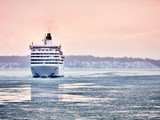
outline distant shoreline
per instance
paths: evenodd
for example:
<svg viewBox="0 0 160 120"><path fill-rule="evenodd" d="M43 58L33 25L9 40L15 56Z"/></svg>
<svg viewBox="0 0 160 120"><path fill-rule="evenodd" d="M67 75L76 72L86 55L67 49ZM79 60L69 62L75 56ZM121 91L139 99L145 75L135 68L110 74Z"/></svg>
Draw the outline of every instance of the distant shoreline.
<svg viewBox="0 0 160 120"><path fill-rule="evenodd" d="M97 57L85 55L84 56L80 55L72 55L70 56L65 56L64 64L65 70L66 68L69 69L90 69L111 69L160 69L160 60L158 60L147 58L146 59L140 58L122 57L123 58L105 57ZM9 68L30 68L30 56L0 56L0 69Z"/></svg>

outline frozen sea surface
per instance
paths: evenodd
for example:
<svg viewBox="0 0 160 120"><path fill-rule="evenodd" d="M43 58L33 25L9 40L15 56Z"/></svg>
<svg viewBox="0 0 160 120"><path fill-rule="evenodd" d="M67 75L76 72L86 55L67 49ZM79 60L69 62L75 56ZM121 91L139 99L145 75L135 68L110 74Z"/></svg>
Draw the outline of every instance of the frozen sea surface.
<svg viewBox="0 0 160 120"><path fill-rule="evenodd" d="M82 71L78 70L74 71L65 71L65 77L48 79L50 78L40 79L42 78L31 78L31 74L29 69L12 69L8 70L0 70L0 120L3 119L9 120L18 119L41 120L160 120L160 70L141 70L135 71L123 70L108 70L102 71L90 70Z"/></svg>

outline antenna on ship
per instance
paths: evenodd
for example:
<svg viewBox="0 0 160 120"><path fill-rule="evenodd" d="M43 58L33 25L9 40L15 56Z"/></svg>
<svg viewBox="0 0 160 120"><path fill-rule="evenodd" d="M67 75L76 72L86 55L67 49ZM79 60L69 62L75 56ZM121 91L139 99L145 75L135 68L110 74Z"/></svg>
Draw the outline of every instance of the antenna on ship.
<svg viewBox="0 0 160 120"><path fill-rule="evenodd" d="M46 44L46 38L45 40L46 35L47 34L45 34L42 40L44 43L45 46Z"/></svg>

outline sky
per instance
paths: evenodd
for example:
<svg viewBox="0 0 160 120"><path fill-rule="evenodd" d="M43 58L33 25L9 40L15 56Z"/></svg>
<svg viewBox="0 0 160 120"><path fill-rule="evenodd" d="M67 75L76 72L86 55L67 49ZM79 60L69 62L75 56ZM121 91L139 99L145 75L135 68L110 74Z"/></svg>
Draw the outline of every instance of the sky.
<svg viewBox="0 0 160 120"><path fill-rule="evenodd" d="M42 43L42 40L46 32L51 32L53 36L53 43L57 44L61 44L64 55L90 55L104 57L124 57L126 56L131 57L152 58L156 59L160 59L160 0L0 0L0 56L5 55L30 55L29 45L33 42L34 44L38 44Z"/></svg>

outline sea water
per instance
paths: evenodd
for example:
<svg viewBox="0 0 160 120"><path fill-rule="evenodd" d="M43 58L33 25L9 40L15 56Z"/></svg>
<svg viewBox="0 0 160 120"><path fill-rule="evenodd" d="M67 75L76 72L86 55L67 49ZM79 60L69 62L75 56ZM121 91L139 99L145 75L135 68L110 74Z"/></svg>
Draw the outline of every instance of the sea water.
<svg viewBox="0 0 160 120"><path fill-rule="evenodd" d="M9 69L5 70L0 70L0 119L5 119L9 120L16 119L43 120L138 120L160 120L160 70L94 70L65 70L65 77L55 78L32 78L31 73L29 69Z"/></svg>

